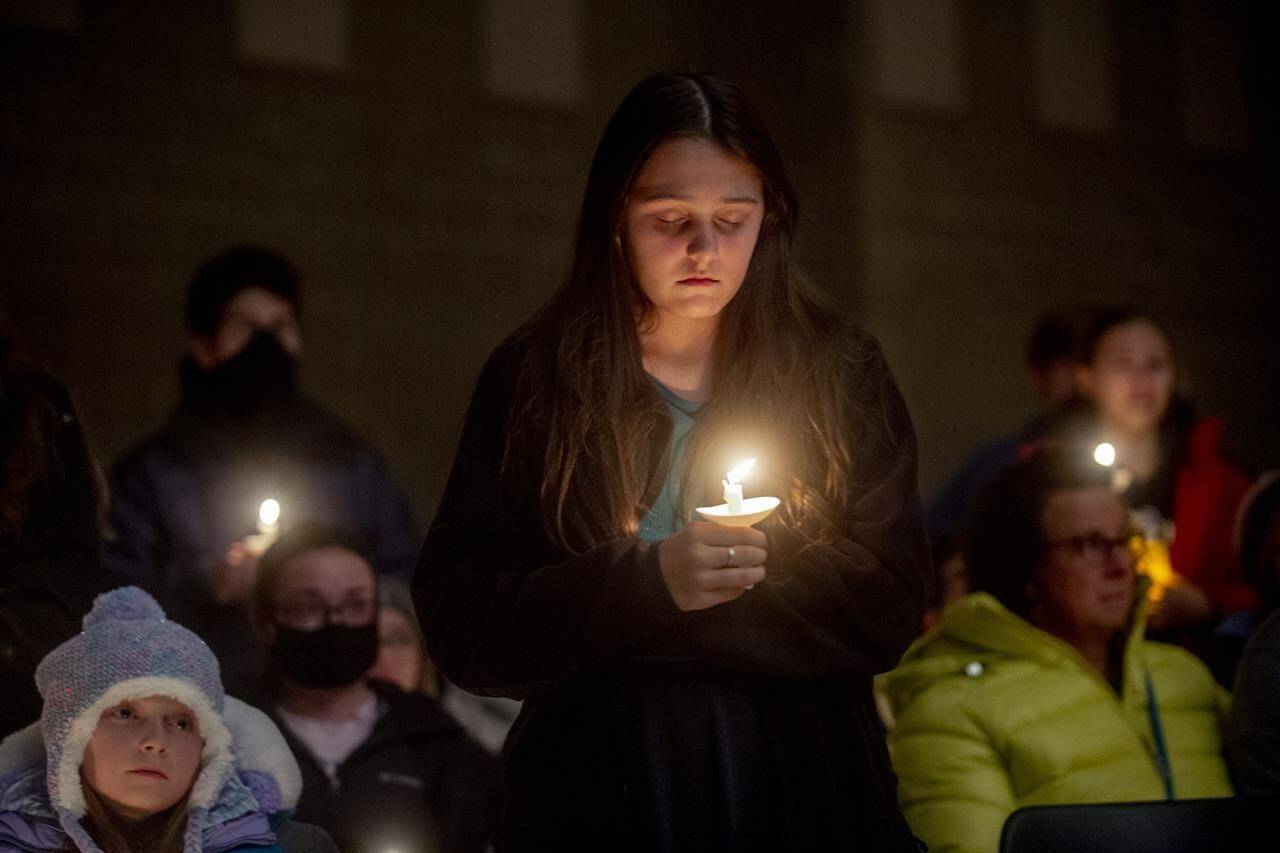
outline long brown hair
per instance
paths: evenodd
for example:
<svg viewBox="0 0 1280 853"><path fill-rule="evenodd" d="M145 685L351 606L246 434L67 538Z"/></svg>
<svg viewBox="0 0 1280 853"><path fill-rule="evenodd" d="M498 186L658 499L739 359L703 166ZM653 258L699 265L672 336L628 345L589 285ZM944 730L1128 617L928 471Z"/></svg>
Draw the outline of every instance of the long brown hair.
<svg viewBox="0 0 1280 853"><path fill-rule="evenodd" d="M82 780L87 809L84 827L105 853L183 853L189 794L169 809L135 824L127 824L115 817L101 796Z"/></svg>
<svg viewBox="0 0 1280 853"><path fill-rule="evenodd" d="M619 232L622 212L634 178L655 147L674 136L708 139L756 168L764 190L764 218L744 284L720 315L713 355L714 394L701 410L680 477L684 510L742 454L762 456L761 478L752 484L786 498L777 520L809 542L833 538L850 469L842 379L847 358L841 347L841 318L794 262L790 248L798 207L778 152L761 119L735 85L705 75L664 73L648 78L631 90L609 121L593 159L582 204L571 273L549 302L512 338L525 352L516 373L502 480L517 491L536 482L545 530L556 544L577 553L608 540L635 533L641 512L651 437L666 414L644 373L639 333L655 320L655 309L634 279Z"/></svg>

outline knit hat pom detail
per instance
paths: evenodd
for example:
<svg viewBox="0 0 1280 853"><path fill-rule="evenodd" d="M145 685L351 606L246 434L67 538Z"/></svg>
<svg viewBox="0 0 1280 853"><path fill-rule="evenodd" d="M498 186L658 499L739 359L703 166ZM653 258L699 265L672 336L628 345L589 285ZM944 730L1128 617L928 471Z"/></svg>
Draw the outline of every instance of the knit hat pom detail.
<svg viewBox="0 0 1280 853"><path fill-rule="evenodd" d="M85 629L112 621L163 621L165 617L164 611L152 597L136 586L127 586L98 595L91 610L84 618L83 625Z"/></svg>

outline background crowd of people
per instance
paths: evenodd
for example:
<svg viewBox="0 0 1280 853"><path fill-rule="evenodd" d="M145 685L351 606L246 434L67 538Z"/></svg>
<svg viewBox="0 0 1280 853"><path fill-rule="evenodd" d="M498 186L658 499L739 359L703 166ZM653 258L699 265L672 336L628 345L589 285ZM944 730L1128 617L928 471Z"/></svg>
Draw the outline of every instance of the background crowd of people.
<svg viewBox="0 0 1280 853"><path fill-rule="evenodd" d="M82 850L114 832L103 808L136 808L113 772L112 744L140 738L173 763L125 770L183 782L137 806L148 820L184 804L187 820L148 827L154 838L185 833L189 849L234 849L293 819L323 828L343 850L483 850L504 823L507 842L597 835L638 808L652 816L654 849L686 849L690 839L739 850L766 842L740 834L742 804L773 803L768 844L802 844L859 830L884 848L911 843L895 812L887 745L907 826L933 850L996 850L1006 818L1021 806L1280 794L1280 479L1245 471L1221 452L1222 425L1178 395L1176 348L1156 317L1124 306L1072 306L1047 313L1032 335L1027 359L1044 411L1014 434L978 450L927 512L938 584L929 612L917 619L931 581L915 487L915 445L905 405L872 338L842 324L787 262L793 199L772 145L731 88L710 78L670 76L646 80L619 110L593 165L574 275L547 307L490 359L478 387L457 463L409 597L421 536L379 453L299 388L303 305L298 277L284 256L262 247L236 247L203 265L189 286L180 402L168 423L103 474L64 386L0 346L4 484L0 493L0 728L16 736L0 748L0 842L42 850L53 822ZM763 241L739 249L738 285L756 273L734 308L668 326L590 301L602 267L624 282L627 262L656 311L683 317L660 277L623 253L663 239L643 204L705 192L706 173L749 213L716 229L753 222ZM690 468L712 450L695 421L746 431L804 432L812 409L830 416L793 452L794 480L773 474L790 527L731 531L681 520ZM625 436L669 419L674 456L654 447L655 496L610 467ZM42 715L50 795L40 796L23 739ZM704 348L690 372L687 350L710 330L730 310L735 350ZM528 699L507 754L505 804L496 757L519 704L502 696ZM607 388L585 367L624 363L625 347L649 375L618 367ZM742 421L756 390L795 402ZM598 544L618 516L636 529L623 549ZM608 495L585 497L574 464L596 472ZM652 406L638 415L619 404L632 383ZM748 346L771 319L772 361ZM787 564L788 576L764 583L768 554ZM494 506L514 506L517 525L491 521ZM728 569L734 580L707 589L696 580ZM650 181L652 196L627 196L631 180ZM726 396L714 397L711 367L724 371ZM869 679L875 672L884 720L876 719ZM788 821L803 823L810 836L785 839ZM592 787L604 775L622 779L620 790ZM708 613L743 627L719 632ZM293 757L265 767L260 755Z"/></svg>

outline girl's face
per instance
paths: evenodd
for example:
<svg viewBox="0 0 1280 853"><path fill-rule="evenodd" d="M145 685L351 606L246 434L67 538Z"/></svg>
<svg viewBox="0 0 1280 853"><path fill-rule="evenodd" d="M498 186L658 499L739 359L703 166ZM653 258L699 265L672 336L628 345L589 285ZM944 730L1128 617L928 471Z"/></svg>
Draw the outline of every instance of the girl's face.
<svg viewBox="0 0 1280 853"><path fill-rule="evenodd" d="M127 821L137 821L153 816L177 804L191 788L199 766L204 744L193 713L187 706L168 697L154 696L125 702L104 712L86 749L82 765L83 782L102 797L112 811Z"/></svg>
<svg viewBox="0 0 1280 853"><path fill-rule="evenodd" d="M692 320L715 318L737 293L745 277L755 247L764 213L762 183L755 168L708 139L676 137L659 144L640 170L624 206L621 229L633 275L661 318L668 317Z"/></svg>
<svg viewBox="0 0 1280 853"><path fill-rule="evenodd" d="M1146 434L1157 428L1170 402L1174 378L1172 356L1169 344L1162 332L1147 320L1137 320L1112 328L1100 339L1092 364L1081 370L1082 390L1096 401L1104 421L1110 426L1132 435Z"/></svg>
<svg viewBox="0 0 1280 853"><path fill-rule="evenodd" d="M381 607L379 614L379 641L378 656L369 676L397 684L404 692L415 692L421 689L423 655L415 630L408 617L398 609L391 607Z"/></svg>

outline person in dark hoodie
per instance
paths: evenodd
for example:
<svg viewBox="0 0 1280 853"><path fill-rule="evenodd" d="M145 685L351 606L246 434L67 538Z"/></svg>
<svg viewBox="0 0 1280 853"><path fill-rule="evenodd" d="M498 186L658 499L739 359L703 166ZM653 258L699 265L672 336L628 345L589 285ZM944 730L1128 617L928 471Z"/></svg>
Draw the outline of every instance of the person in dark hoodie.
<svg viewBox="0 0 1280 853"><path fill-rule="evenodd" d="M424 546L413 590L432 660L464 691L526 700L504 747L505 812L498 844L501 850L917 850L901 812L871 689L871 676L892 667L918 631L932 581L916 481L916 445L909 415L877 342L829 307L789 254L797 206L773 141L740 89L701 74L658 74L633 87L607 125L589 172L571 275L542 310L491 355L478 380L446 491ZM694 520L693 508L741 499L726 473L751 456L760 463L743 488L781 503L760 529Z"/></svg>
<svg viewBox="0 0 1280 853"><path fill-rule="evenodd" d="M54 378L17 355L7 339L0 337L0 739L40 717L41 702L34 680L35 668L44 655L79 631L79 617L87 612L102 583L98 567L106 486L88 445L81 422L68 390Z"/></svg>
<svg viewBox="0 0 1280 853"><path fill-rule="evenodd" d="M378 656L378 582L362 544L349 532L320 524L302 523L290 530L265 553L258 568L253 603L255 629L270 651L268 667L252 698L276 719L302 769L303 791L296 812L297 819L324 827L346 853L397 851L405 853L480 853L497 823L501 796L497 764L434 699L419 692L406 692L390 682L366 677Z"/></svg>
<svg viewBox="0 0 1280 853"><path fill-rule="evenodd" d="M188 353L181 365L181 401L166 425L123 458L114 473L109 521L112 535L102 555L104 572L111 584L135 584L152 593L172 616L203 636L218 656L231 689L260 669L262 658L250 631L245 604L253 587L257 558L270 535L296 518L320 519L353 529L370 542L376 570L407 578L417 553L409 510L379 454L334 416L299 390L297 374L302 341L298 275L286 259L262 247L241 247L212 258L194 277L187 298ZM271 500L280 518L259 519L260 509Z"/></svg>

